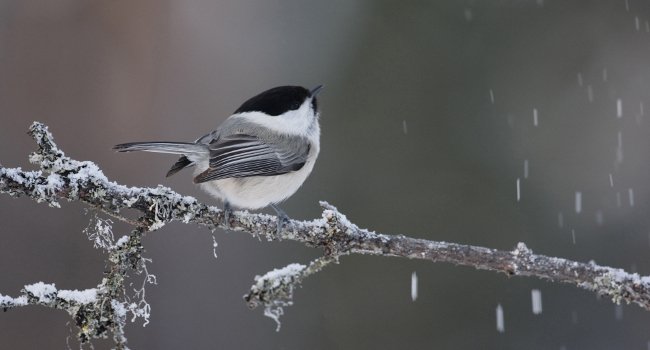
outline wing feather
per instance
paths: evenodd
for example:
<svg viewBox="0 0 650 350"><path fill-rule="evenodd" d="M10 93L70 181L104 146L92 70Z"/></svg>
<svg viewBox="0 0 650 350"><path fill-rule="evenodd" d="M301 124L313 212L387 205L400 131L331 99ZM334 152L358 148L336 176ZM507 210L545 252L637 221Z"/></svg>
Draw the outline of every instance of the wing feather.
<svg viewBox="0 0 650 350"><path fill-rule="evenodd" d="M273 176L299 170L305 164L310 148L309 143L304 139L297 136L287 136L268 143L255 136L244 134L237 134L215 140L210 145L210 164L208 169L195 177L194 182L199 183L228 178L239 178L255 176Z"/></svg>

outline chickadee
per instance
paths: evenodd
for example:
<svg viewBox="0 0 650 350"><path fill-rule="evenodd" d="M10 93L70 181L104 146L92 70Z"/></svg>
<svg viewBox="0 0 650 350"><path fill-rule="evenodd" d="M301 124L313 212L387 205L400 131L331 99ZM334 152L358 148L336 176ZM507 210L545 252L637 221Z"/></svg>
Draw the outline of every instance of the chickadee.
<svg viewBox="0 0 650 350"><path fill-rule="evenodd" d="M228 225L232 206L248 209L259 209L270 205L278 214L278 232L289 217L276 205L295 193L311 172L319 152L320 129L316 95L320 92L322 84L311 90L298 86L279 86L263 92L246 101L215 130L192 142L139 142L119 144L113 147L119 152L142 151L182 155L167 173L168 177L187 167L194 167L194 181L205 191L224 202L225 221Z"/></svg>

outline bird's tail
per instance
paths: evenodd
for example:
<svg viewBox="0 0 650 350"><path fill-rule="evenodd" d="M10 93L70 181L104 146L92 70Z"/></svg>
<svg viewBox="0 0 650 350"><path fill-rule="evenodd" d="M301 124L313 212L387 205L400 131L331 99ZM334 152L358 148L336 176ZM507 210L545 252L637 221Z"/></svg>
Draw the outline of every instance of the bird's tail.
<svg viewBox="0 0 650 350"><path fill-rule="evenodd" d="M112 148L120 153L121 152L142 151L159 153L180 154L187 155L204 153L208 151L206 147L195 143L177 142L135 142L131 143L118 144Z"/></svg>

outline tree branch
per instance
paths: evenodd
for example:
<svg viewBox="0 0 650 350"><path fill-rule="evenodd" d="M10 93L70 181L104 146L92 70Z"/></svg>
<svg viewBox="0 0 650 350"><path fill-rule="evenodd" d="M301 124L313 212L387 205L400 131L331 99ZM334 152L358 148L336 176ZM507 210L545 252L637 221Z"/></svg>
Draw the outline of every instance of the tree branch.
<svg viewBox="0 0 650 350"><path fill-rule="evenodd" d="M172 221L197 224L212 230L219 228L245 232L269 240L294 240L311 247L322 247L325 254L308 265L293 264L257 277L245 299L250 308L265 305L265 314L277 320L283 311L281 307L290 305L294 288L305 278L317 272L343 255L358 254L398 257L448 263L504 273L510 276L534 276L554 282L569 283L611 298L614 303L634 303L650 311L650 278L628 273L624 270L535 254L521 242L510 252L481 247L376 233L357 227L333 206L325 202L320 203L323 210L322 218L309 221L293 221L281 230L276 230L277 219L273 216L242 211L234 212L226 224L222 210L200 203L192 197L181 195L166 187L144 188L123 186L108 180L93 162L72 160L58 149L45 125L35 121L30 128L29 134L35 139L39 149L30 155L30 161L41 168L37 171L24 171L19 168L0 167L0 192L15 196L25 196L58 208L60 200L80 201L113 217L136 226L131 234L115 241L106 220L97 219L99 223L89 236L98 246L106 251L112 267L97 288L86 290L85 296L96 290L96 298L77 299L64 297L75 294L70 291L57 291L53 284L36 290L49 292L40 296L31 285L25 287L23 294L15 298L0 296L0 307L7 308L35 304L68 310L80 327L79 340L84 341L97 337L106 337L106 331L112 331L117 348L125 348L126 340L123 329L127 311L148 321L149 309L144 298L144 287L137 303L132 302L124 289L124 280L130 271L146 273L145 283L155 283L155 277L146 272L146 259L142 257L141 237L144 233L157 230ZM128 215L131 211L140 214L135 219Z"/></svg>

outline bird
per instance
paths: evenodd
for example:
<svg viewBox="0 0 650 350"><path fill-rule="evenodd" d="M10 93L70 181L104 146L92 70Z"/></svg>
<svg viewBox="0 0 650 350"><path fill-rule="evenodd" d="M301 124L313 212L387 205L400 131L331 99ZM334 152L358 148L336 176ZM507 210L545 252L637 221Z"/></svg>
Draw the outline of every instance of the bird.
<svg viewBox="0 0 650 350"><path fill-rule="evenodd" d="M312 171L320 150L320 129L317 96L323 86L319 85L312 89L288 85L271 88L248 99L217 128L192 142L176 142L162 141L121 143L112 148L119 152L145 151L181 155L167 173L167 178L186 168L194 168L194 182L204 191L223 202L225 224L229 226L233 207L254 210L270 206L277 212L277 234L290 220L289 216L277 205L291 196L299 189Z"/></svg>

